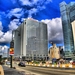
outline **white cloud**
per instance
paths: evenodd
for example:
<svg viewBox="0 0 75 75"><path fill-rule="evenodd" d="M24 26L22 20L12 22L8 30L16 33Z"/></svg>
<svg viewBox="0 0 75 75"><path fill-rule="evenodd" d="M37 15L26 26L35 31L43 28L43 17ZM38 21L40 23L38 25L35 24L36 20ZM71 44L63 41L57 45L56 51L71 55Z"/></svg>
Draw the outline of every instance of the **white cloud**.
<svg viewBox="0 0 75 75"><path fill-rule="evenodd" d="M3 36L4 32L3 33L0 29L0 38Z"/></svg>
<svg viewBox="0 0 75 75"><path fill-rule="evenodd" d="M12 36L12 32L10 31L8 31L5 33L0 30L0 43L4 43L7 42L7 43L11 41Z"/></svg>
<svg viewBox="0 0 75 75"><path fill-rule="evenodd" d="M51 2L53 0L30 0L32 1L28 0L19 0L19 2L18 0L19 4L25 11L24 10L24 14L26 12L28 12L28 17L32 17L32 14L35 14L35 16L37 12L46 8L45 5ZM25 9L26 9L27 10L25 10Z"/></svg>
<svg viewBox="0 0 75 75"><path fill-rule="evenodd" d="M5 42L3 43L7 42L7 43L11 41L12 37L12 32L10 31L6 31L8 32L4 33L0 39L0 43L2 43Z"/></svg>
<svg viewBox="0 0 75 75"><path fill-rule="evenodd" d="M32 17L33 16L31 15L35 13L36 15L37 9L34 8L28 11L29 13L28 17Z"/></svg>
<svg viewBox="0 0 75 75"><path fill-rule="evenodd" d="M38 5L39 4L52 2L52 0L30 0L32 1L26 0L20 0L18 1L22 4L20 5L29 5L30 6L34 4Z"/></svg>
<svg viewBox="0 0 75 75"><path fill-rule="evenodd" d="M63 39L62 27L61 18L54 18L56 19L48 20L50 19L42 20L42 22L45 22L47 24L48 28L48 38L50 42L61 43L62 43Z"/></svg>
<svg viewBox="0 0 75 75"><path fill-rule="evenodd" d="M22 8L17 8L10 10L10 11L7 15L10 19L12 16L16 16L17 18L21 17L23 13L22 12Z"/></svg>
<svg viewBox="0 0 75 75"><path fill-rule="evenodd" d="M26 17L24 16L28 17L26 16L31 17L32 17L33 14L37 15L36 14L36 13L46 8L46 6L45 5L53 1L51 0L20 0L14 1L16 0L11 0L13 4L18 4L19 6L19 8L12 9L7 11L8 12L7 17L12 18L13 17L14 18L15 17L20 19Z"/></svg>
<svg viewBox="0 0 75 75"><path fill-rule="evenodd" d="M12 30L14 30L18 28L19 20L20 19L15 19L11 21L8 27L9 27L9 31L5 32L5 33L0 30L0 43L6 43L4 42L9 43L12 39Z"/></svg>
<svg viewBox="0 0 75 75"><path fill-rule="evenodd" d="M30 3L29 0L18 0L20 1L22 5L31 5L31 1Z"/></svg>
<svg viewBox="0 0 75 75"><path fill-rule="evenodd" d="M11 21L8 27L9 27L10 30L14 30L18 28L19 23L19 19L15 19Z"/></svg>

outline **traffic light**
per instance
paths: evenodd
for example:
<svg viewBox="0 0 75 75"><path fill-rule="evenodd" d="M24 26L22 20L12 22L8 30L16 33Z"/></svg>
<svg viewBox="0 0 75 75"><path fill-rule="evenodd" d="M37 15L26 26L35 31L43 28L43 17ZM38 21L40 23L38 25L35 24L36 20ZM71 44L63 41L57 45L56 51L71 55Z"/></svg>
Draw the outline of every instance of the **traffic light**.
<svg viewBox="0 0 75 75"><path fill-rule="evenodd" d="M10 48L14 48L14 41L11 41L10 44Z"/></svg>

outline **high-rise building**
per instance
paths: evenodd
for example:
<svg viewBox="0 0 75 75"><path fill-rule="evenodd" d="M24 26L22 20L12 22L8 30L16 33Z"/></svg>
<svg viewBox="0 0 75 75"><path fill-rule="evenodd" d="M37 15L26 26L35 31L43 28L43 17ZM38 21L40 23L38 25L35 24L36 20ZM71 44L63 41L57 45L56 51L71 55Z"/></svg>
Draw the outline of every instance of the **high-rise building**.
<svg viewBox="0 0 75 75"><path fill-rule="evenodd" d="M74 43L74 53L73 53L75 56L75 20L71 23L72 25L72 29L73 33Z"/></svg>
<svg viewBox="0 0 75 75"><path fill-rule="evenodd" d="M38 58L36 59L42 58L43 59L47 57L48 55L48 41L47 28L47 24L46 24L42 22L36 21L38 20L30 19L25 19L23 23L13 32L15 32L14 35L14 52L15 54L13 55L18 56L25 56L25 58L31 59L35 59Z"/></svg>
<svg viewBox="0 0 75 75"><path fill-rule="evenodd" d="M69 57L73 56L74 50L75 50L74 47L74 41L72 28L71 21L72 23L75 19L75 2L70 2L72 3L66 4L65 2L61 2L63 3L60 3L60 9L62 22L63 33L64 41L64 47L65 53L65 57Z"/></svg>

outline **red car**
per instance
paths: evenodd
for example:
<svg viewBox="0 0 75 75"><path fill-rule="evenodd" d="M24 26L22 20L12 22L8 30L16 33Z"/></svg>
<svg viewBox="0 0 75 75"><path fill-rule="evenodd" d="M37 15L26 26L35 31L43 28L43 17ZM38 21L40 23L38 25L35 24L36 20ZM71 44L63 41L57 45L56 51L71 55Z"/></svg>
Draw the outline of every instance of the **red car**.
<svg viewBox="0 0 75 75"><path fill-rule="evenodd" d="M75 65L75 61L74 62L73 60L72 65Z"/></svg>

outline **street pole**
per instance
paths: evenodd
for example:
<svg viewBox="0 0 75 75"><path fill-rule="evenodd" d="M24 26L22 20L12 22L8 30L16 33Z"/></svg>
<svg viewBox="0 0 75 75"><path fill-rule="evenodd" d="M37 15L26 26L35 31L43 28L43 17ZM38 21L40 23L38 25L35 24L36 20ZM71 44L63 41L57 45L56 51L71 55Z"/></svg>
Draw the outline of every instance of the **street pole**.
<svg viewBox="0 0 75 75"><path fill-rule="evenodd" d="M12 55L10 55L10 68L12 68Z"/></svg>
<svg viewBox="0 0 75 75"><path fill-rule="evenodd" d="M14 48L14 44L13 37L13 30L12 32L12 41L10 43L10 49ZM12 68L12 54L10 54L10 68Z"/></svg>

